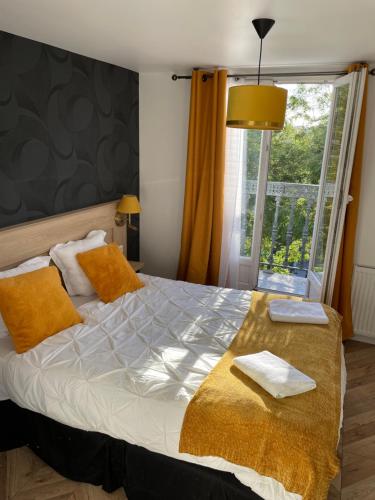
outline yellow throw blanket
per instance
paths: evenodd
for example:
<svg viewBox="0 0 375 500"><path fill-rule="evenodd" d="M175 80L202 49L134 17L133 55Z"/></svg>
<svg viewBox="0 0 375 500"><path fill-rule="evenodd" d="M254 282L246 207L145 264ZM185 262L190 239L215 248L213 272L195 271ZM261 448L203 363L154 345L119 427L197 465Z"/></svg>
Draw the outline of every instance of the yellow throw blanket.
<svg viewBox="0 0 375 500"><path fill-rule="evenodd" d="M323 306L329 318L329 325L275 323L269 319L267 301L283 296L253 292L251 307L243 324L228 350L200 387L187 407L181 432L179 451L198 456L219 456L233 463L253 469L262 475L271 477L282 483L287 491L297 493L309 500L326 500L330 482L339 471L339 462L336 452L338 439L340 414L341 342L341 322L337 313L328 306ZM317 389L304 394L282 399L274 398L232 364L233 357L251 353L267 350L285 360L315 380L317 384Z"/></svg>

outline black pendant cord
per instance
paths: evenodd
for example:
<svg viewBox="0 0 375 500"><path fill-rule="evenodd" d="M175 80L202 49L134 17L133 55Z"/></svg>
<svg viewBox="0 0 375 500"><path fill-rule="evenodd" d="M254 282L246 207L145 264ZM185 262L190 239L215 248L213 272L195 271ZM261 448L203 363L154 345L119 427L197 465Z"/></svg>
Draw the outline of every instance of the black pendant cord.
<svg viewBox="0 0 375 500"><path fill-rule="evenodd" d="M260 51L259 55L258 72L258 85L260 85L260 70L261 66L262 50L262 44L263 40L261 38L260 40Z"/></svg>

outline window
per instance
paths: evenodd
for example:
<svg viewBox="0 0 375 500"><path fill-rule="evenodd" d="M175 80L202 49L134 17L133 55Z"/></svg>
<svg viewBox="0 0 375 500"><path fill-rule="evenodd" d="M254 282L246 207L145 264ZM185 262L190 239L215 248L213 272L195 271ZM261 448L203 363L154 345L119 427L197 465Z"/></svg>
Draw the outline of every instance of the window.
<svg viewBox="0 0 375 500"><path fill-rule="evenodd" d="M259 265L261 272L287 274L306 278L309 264L309 259L320 176L331 100L332 86L328 84L299 84L282 84L288 91L288 100L285 126L283 130L271 133L269 158L262 161L261 155L262 131L253 130L243 131L246 144L244 159L246 164L242 178L241 228L241 257L251 257L254 231L255 212L259 173L260 168L268 168L268 173L266 189Z"/></svg>
<svg viewBox="0 0 375 500"><path fill-rule="evenodd" d="M327 172L325 178L322 180L323 184L324 196L320 211L317 233L316 251L312 268L321 280L323 273L324 261L330 220L333 206L334 188L336 182L341 148L341 144L345 120L346 108L348 99L349 83L339 88L335 96L333 125L332 128L332 139L330 145L328 157Z"/></svg>
<svg viewBox="0 0 375 500"><path fill-rule="evenodd" d="M288 98L285 127L280 131L267 131L228 129L226 181L226 187L235 186L225 198L226 213L222 261L222 267L225 283L235 287L248 289L259 288L323 299L329 304L331 299L346 208L364 86L366 78L366 69L334 79L331 83L288 83L280 85L288 89Z"/></svg>

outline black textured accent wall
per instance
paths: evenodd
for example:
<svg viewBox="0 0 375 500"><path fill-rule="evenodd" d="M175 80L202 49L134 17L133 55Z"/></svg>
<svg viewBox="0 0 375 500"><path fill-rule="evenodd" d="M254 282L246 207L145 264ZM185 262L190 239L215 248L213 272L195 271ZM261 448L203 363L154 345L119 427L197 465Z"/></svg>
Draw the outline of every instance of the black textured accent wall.
<svg viewBox="0 0 375 500"><path fill-rule="evenodd" d="M4 32L0 32L0 227L11 225L116 199L123 193L139 194L139 126L138 73ZM129 230L129 254L131 258L138 258L138 233Z"/></svg>

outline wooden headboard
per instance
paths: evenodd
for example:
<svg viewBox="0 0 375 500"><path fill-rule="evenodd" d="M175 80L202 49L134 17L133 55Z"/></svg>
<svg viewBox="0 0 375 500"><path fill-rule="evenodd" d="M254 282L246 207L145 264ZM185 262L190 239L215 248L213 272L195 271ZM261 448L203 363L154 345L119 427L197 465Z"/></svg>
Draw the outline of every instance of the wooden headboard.
<svg viewBox="0 0 375 500"><path fill-rule="evenodd" d="M115 223L114 218L118 201L113 201L66 213L37 220L5 228L0 230L0 270L13 267L30 258L40 255L48 254L50 248L55 244L85 237L89 231L96 229L104 229L107 233L107 242L114 242L123 246L126 256L126 226L118 227Z"/></svg>

